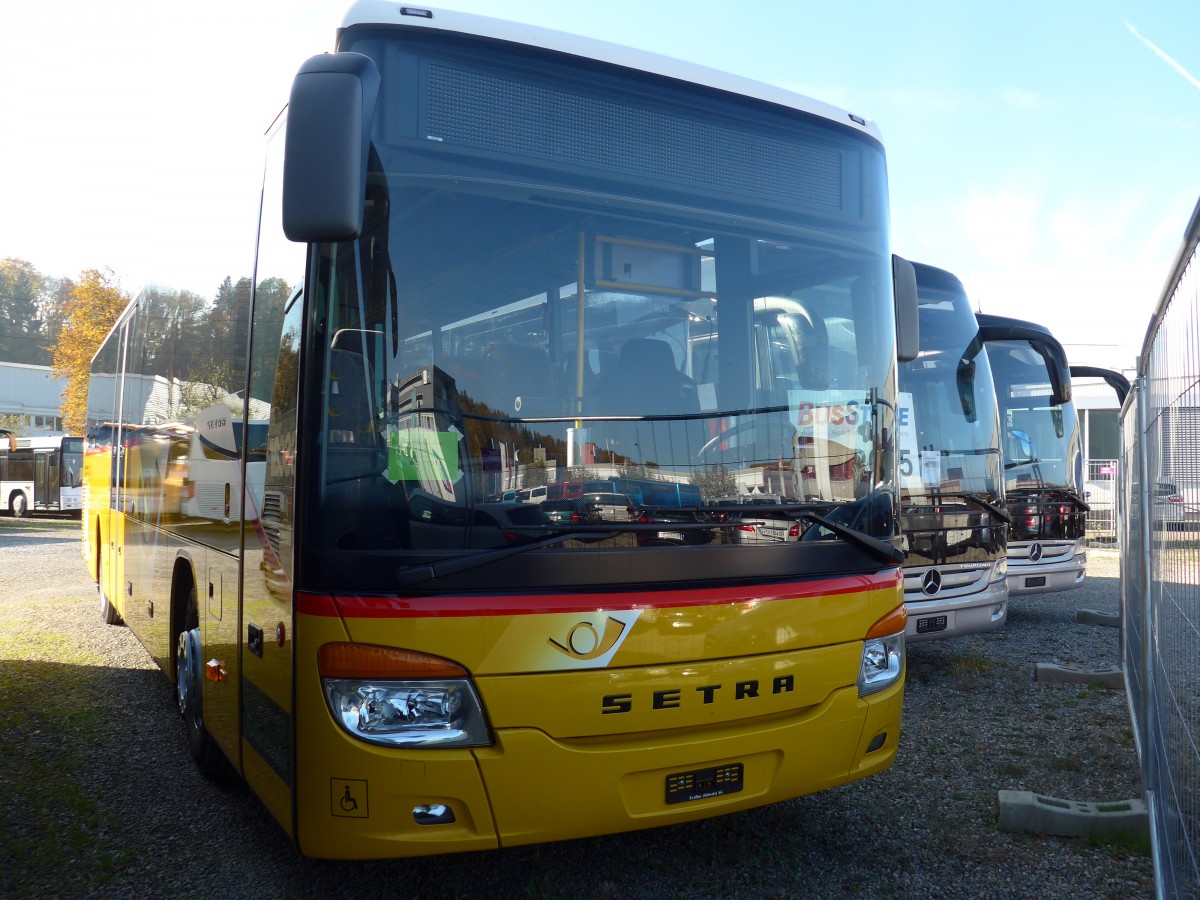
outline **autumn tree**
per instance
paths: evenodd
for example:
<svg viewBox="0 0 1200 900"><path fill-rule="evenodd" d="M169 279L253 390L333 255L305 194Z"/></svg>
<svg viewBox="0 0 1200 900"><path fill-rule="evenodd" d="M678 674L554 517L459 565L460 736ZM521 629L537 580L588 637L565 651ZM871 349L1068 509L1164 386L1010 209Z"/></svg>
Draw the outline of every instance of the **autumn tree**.
<svg viewBox="0 0 1200 900"><path fill-rule="evenodd" d="M83 272L71 291L65 319L52 348L52 365L55 375L67 377L68 382L63 394L62 416L65 430L70 434L83 434L86 425L87 397L91 360L129 300L128 295L122 292L113 272L90 269Z"/></svg>

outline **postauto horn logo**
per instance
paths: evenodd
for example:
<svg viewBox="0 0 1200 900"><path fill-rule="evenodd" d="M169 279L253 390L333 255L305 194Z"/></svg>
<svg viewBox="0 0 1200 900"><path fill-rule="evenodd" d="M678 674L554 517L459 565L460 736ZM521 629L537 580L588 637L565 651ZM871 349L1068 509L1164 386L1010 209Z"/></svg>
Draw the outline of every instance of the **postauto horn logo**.
<svg viewBox="0 0 1200 900"><path fill-rule="evenodd" d="M613 653L622 641L628 630L626 623L610 615L605 619L602 632L591 621L581 621L571 627L561 641L552 637L548 639L550 645L570 658L580 661L591 661Z"/></svg>

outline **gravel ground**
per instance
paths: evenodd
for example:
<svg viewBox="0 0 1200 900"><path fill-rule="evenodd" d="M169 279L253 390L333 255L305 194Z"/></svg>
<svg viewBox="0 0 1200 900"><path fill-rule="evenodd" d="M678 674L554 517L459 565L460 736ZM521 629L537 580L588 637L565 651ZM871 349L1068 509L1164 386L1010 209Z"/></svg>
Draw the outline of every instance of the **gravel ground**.
<svg viewBox="0 0 1200 900"><path fill-rule="evenodd" d="M1054 797L1091 802L1141 798L1141 786L1124 692L1034 681L1038 661L1100 670L1120 664L1117 629L1076 623L1077 609L1117 612L1119 563L1111 552L1092 553L1086 587L1071 593L1014 599L1006 628L994 634L911 645L903 736L895 766L875 778L767 808L673 828L502 851L395 862L337 863L300 858L260 803L241 786L207 783L192 767L169 685L128 630L101 624L93 585L87 580L74 520L0 520L0 852L0 896L205 897L959 897L1133 898L1154 896L1151 858L1143 841L1102 841L1007 833L997 830L998 790L1028 790Z"/></svg>

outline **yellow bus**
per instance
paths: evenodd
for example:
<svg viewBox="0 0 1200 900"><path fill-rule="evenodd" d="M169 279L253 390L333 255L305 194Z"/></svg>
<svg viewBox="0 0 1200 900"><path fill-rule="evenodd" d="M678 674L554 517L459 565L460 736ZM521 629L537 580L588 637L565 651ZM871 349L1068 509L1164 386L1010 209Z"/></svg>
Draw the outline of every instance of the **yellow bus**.
<svg viewBox="0 0 1200 900"><path fill-rule="evenodd" d="M270 129L253 274L190 290L147 289L132 302L95 358L89 400L83 554L97 582L104 621L128 625L173 683L194 759L207 776L234 774L250 786L304 854L327 858L399 857L504 847L660 826L745 810L844 784L888 768L899 745L905 659L897 464L897 361L915 355L915 275L890 250L884 150L874 124L796 94L625 48L466 14L362 2L347 12L334 51L301 67L286 108ZM553 521L532 498L559 484L622 479L657 484L633 521ZM220 503L199 510L186 493L196 441L222 457ZM730 502L731 487L766 467L788 479L776 506ZM796 522L802 539L774 544L738 542L732 532L766 513Z"/></svg>

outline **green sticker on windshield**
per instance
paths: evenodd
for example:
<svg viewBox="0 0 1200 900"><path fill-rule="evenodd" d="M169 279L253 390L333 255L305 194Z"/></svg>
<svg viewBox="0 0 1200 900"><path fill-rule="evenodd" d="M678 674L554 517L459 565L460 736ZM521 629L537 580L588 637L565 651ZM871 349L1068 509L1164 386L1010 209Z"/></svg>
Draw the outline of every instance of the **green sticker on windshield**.
<svg viewBox="0 0 1200 900"><path fill-rule="evenodd" d="M452 497L454 483L461 477L458 454L459 433L455 431L441 432L424 429L391 430L387 434L388 462L386 476L390 482L404 481L417 482L425 489L443 496L448 491Z"/></svg>

